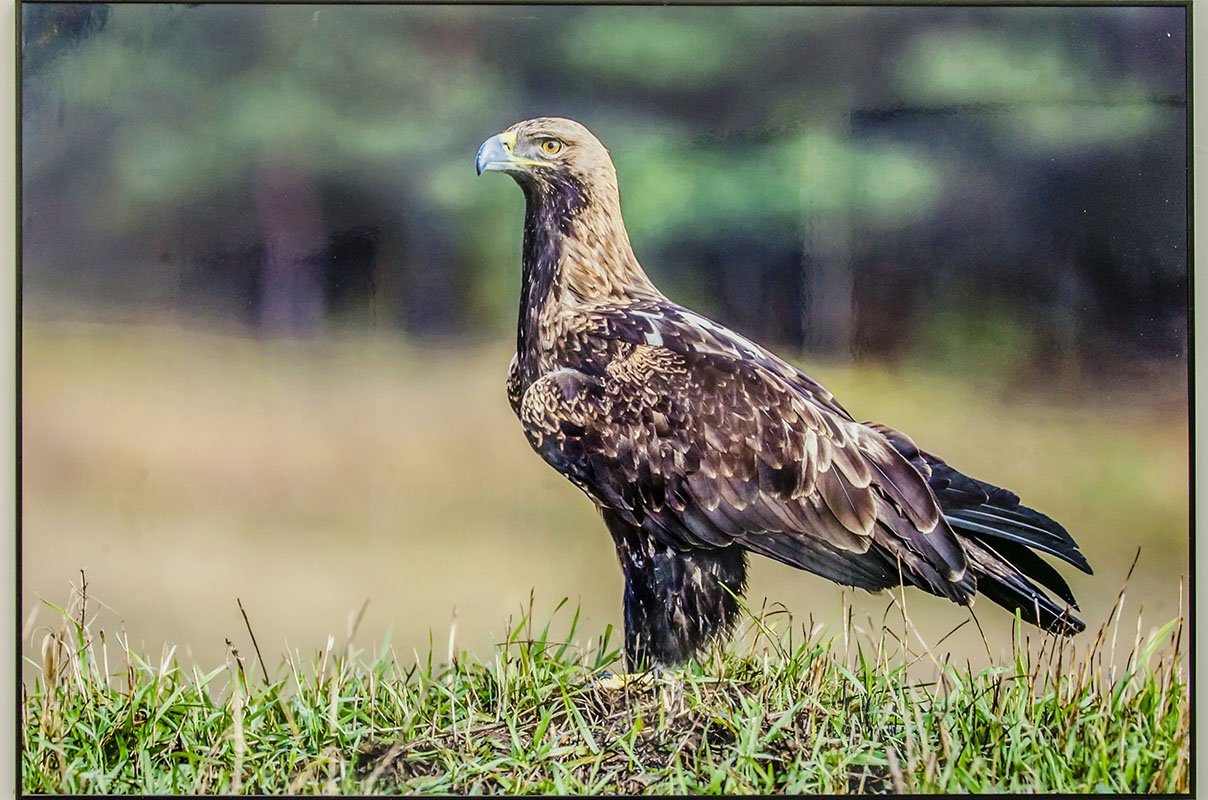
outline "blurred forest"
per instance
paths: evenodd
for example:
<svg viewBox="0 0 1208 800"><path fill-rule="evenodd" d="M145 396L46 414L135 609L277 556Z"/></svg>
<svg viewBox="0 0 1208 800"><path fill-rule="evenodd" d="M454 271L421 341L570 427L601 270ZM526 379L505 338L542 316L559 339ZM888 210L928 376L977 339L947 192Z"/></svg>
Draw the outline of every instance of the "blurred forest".
<svg viewBox="0 0 1208 800"><path fill-rule="evenodd" d="M474 175L479 143L520 119L549 114L578 118L598 134L616 159L626 219L638 257L666 294L776 349L830 388L855 415L897 427L965 472L1008 487L1070 528L1096 570L1092 577L1064 569L1092 630L1106 621L1139 547L1123 625L1140 604L1153 624L1178 614L1189 569L1188 304L1186 9L1175 7L698 7L57 4L21 4L22 334L22 587L28 652L37 655L48 612L38 598L61 604L80 570L135 642L178 644L206 663L221 662L229 638L251 653L234 597L244 601L268 658L283 642L317 647L371 596L360 636L374 644L392 629L401 655L442 648L454 615L459 642L487 657L505 618L537 591L539 620L564 596L580 606L589 636L620 623L621 576L612 545L589 501L530 452L503 394L518 305L523 197L510 179ZM882 615L888 598L853 592L762 558L754 560L750 598L785 603L800 619L835 620L850 600L859 619ZM1011 641L1010 618L984 607L943 649L977 661ZM911 611L932 643L968 616L945 601L912 593Z"/></svg>
<svg viewBox="0 0 1208 800"><path fill-rule="evenodd" d="M639 256L663 291L771 344L845 357L1007 360L1009 366L1060 365L1064 374L1112 374L1133 361L1182 359L1187 349L1187 209L1185 11L1180 8L697 8L27 4L23 5L23 274L27 313L143 317L167 311L272 335L312 336L336 326L400 329L414 336L496 337L514 325L522 199L506 181L476 181L471 160L479 142L516 120L542 114L571 115L596 130L618 162L626 218Z"/></svg>

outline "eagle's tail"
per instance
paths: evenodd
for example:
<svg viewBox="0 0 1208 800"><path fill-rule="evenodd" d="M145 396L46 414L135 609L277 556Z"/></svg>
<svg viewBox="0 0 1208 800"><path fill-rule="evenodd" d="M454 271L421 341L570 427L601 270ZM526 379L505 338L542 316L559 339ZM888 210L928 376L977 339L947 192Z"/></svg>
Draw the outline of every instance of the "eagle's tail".
<svg viewBox="0 0 1208 800"><path fill-rule="evenodd" d="M1055 569L1034 551L1050 554L1091 575L1092 569L1073 538L1060 523L1022 504L1013 492L962 474L934 455L918 448L906 435L878 423L866 423L884 436L926 479L947 521L964 548L977 583L977 592L1009 610L1019 610L1023 619L1065 636L1085 630L1085 624L1070 612L1079 608L1067 583ZM1048 595L1045 590L1053 592L1061 602Z"/></svg>
<svg viewBox="0 0 1208 800"><path fill-rule="evenodd" d="M1079 607L1068 584L1058 572L1034 551L1044 552L1062 559L1089 574L1091 568L1069 533L1058 523L1041 513L1022 505L1014 494L978 481L980 487L988 490L984 501L975 505L945 502L945 492L936 492L946 519L962 543L977 580L978 593L1009 610L1019 610L1023 619L1054 633L1071 635L1085 630L1085 624L1070 612ZM1046 593L1046 589L1056 594L1057 600Z"/></svg>
<svg viewBox="0 0 1208 800"><path fill-rule="evenodd" d="M954 528L961 539L977 582L977 592L1010 611L1018 610L1023 619L1053 633L1068 636L1085 630L1085 623L1072 613L1078 606L1064 579L1050 566L1025 546L1002 540L990 540L963 536L955 523ZM1037 583L1057 594L1062 602L1056 600L1039 587Z"/></svg>

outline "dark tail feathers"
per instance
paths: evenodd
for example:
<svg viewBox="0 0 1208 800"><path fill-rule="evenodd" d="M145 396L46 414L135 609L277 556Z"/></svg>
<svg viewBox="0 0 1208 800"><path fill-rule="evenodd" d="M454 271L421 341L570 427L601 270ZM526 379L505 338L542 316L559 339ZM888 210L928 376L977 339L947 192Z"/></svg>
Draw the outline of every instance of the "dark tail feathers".
<svg viewBox="0 0 1208 800"><path fill-rule="evenodd" d="M998 540L1022 545L1051 554L1073 565L1087 574L1092 574L1091 567L1071 536L1060 524L1041 513L1020 504L1017 497L1004 491L1010 499L1002 498L995 502L992 498L976 505L963 507L945 501L943 497L939 497L941 507L952 526L971 536Z"/></svg>
<svg viewBox="0 0 1208 800"><path fill-rule="evenodd" d="M948 479L955 474L981 489L980 497L971 497L967 487L957 487L965 502L982 500L966 505L955 500L952 491L936 491L947 520L964 545L977 578L978 592L1008 610L1019 610L1024 619L1052 632L1070 636L1085 629L1085 624L1069 611L1079 608L1069 586L1062 576L1033 550L1053 555L1089 574L1093 571L1074 540L1061 525L1041 513L1022 505L1014 494L959 474L945 464L942 470L933 469L932 480L943 470ZM1056 594L1061 603L1048 596L1044 588Z"/></svg>
<svg viewBox="0 0 1208 800"><path fill-rule="evenodd" d="M958 530L958 537L962 538L973 571L977 580L977 592L1010 611L1018 610L1024 620L1051 632L1067 636L1083 631L1086 625L1070 611L1078 607L1065 581L1043 560L1023 546L1002 540L992 541L963 537ZM1056 601L1035 584L1034 580L1056 593L1063 602Z"/></svg>
<svg viewBox="0 0 1208 800"><path fill-rule="evenodd" d="M1089 564L1066 529L1044 514L1022 505L1017 495L1007 490L962 474L934 455L921 450L905 435L886 426L869 423L925 476L948 522L964 546L977 581L978 592L1008 610L1019 610L1024 619L1052 632L1068 635L1084 630L1086 625L1069 611L1078 607L1070 588L1060 574L1033 550L1056 556L1088 574L1093 574ZM1043 589L1054 592L1062 602L1055 601Z"/></svg>

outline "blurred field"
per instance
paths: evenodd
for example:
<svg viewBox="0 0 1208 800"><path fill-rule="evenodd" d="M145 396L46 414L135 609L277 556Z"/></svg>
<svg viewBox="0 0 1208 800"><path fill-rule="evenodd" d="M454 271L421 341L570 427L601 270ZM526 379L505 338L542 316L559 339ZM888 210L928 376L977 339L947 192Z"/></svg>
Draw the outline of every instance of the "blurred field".
<svg viewBox="0 0 1208 800"><path fill-rule="evenodd" d="M590 637L620 623L621 575L608 536L589 502L531 453L504 399L503 380L512 341L451 349L364 334L310 341L261 341L160 326L27 323L24 330L22 591L27 649L50 618L39 597L61 604L83 568L91 595L109 605L98 624L112 631L121 619L136 650L156 652L165 641L182 647L177 656L211 666L222 661L227 637L246 655L252 652L235 599L242 598L270 669L286 646L310 650L343 636L355 611L369 599L357 640L379 643L389 629L400 656L427 649L430 630L441 653L455 614L458 643L483 656L535 589L539 620L564 596L582 605L581 630ZM1126 386L1113 384L1058 403L1040 375L1033 386L903 368L809 365L806 369L832 389L853 414L894 425L973 475L1010 487L1029 503L1067 524L1097 571L1092 577L1064 568L1092 628L1104 621L1137 547L1142 551L1124 606L1128 642L1141 603L1147 628L1175 616L1188 566L1188 441L1185 382L1179 374ZM782 602L801 620L838 623L844 592L826 581L760 559L755 562L749 595L753 603ZM911 616L933 642L968 616L963 609L912 591L906 597ZM1009 616L985 602L976 608L996 658L1009 650ZM966 625L941 647L976 666L989 660L974 625ZM849 591L858 624L870 615L879 622L890 598Z"/></svg>

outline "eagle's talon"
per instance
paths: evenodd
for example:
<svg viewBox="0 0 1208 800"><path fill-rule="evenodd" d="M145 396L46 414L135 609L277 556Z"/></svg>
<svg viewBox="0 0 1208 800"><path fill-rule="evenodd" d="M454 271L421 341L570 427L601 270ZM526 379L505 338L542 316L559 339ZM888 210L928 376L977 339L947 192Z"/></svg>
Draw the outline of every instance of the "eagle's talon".
<svg viewBox="0 0 1208 800"><path fill-rule="evenodd" d="M609 672L603 672L593 681L593 685L599 688L611 691L621 690L633 685L647 684L653 677L651 672L613 674Z"/></svg>

